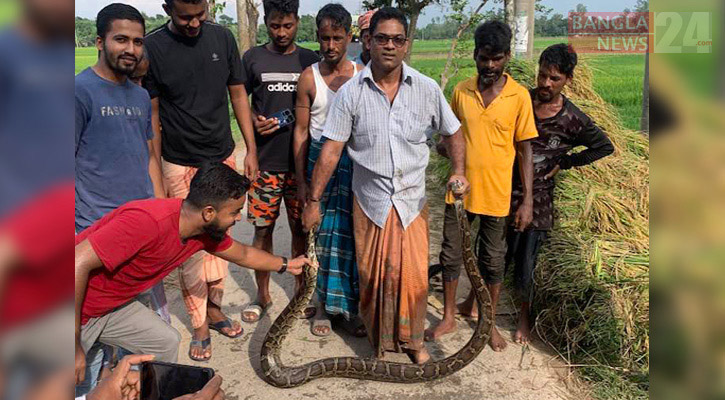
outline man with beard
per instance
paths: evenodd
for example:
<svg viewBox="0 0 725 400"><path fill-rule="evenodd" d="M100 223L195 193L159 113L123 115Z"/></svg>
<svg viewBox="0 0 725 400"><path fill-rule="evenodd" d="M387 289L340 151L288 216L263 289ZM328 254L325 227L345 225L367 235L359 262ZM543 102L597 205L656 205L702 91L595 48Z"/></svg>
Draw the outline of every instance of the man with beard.
<svg viewBox="0 0 725 400"><path fill-rule="evenodd" d="M466 142L466 165L465 172L471 183L471 192L464 201L471 222L478 215L480 224L477 240L479 268L491 295L494 318L504 276L506 247L506 219L509 214L513 161L518 158L523 185L523 200L515 212L514 228L521 232L532 220L532 164L530 139L537 136L530 97L526 89L504 71L510 56L511 31L508 25L499 21L489 21L476 28L474 57L478 75L456 85L451 101L454 112L461 121ZM456 311L455 296L462 262L461 241L452 196L447 196L444 218L444 229L440 261L443 267L444 293L444 317L440 323L426 332L426 339L433 340L456 329L455 315ZM465 302L458 307L462 314L477 317L476 297L471 290ZM506 341L494 326L489 346L495 351L502 351L506 346Z"/></svg>
<svg viewBox="0 0 725 400"><path fill-rule="evenodd" d="M294 170L294 160L292 148L294 123L288 119L280 126L279 113L286 112L288 116L294 113L298 79L303 70L318 61L319 57L312 51L298 47L295 42L299 21L298 10L299 0L265 0L263 4L264 10L264 20L270 40L267 44L252 48L245 53L241 78L252 98L252 109L254 116L254 151L258 154L259 172L249 191L248 220L255 228L253 247L271 252L273 248L273 232L284 200L292 237L292 255L304 254L305 238L300 224L301 205L297 198L297 183ZM256 270L257 298L242 310L242 320L249 323L256 323L272 304L269 289L270 274ZM315 306L309 305L305 311L305 317L310 318L316 314ZM300 287L303 280L300 276L296 281L296 287Z"/></svg>
<svg viewBox="0 0 725 400"><path fill-rule="evenodd" d="M75 79L75 153L76 231L80 232L102 216L128 201L153 197L155 189L161 195L161 179L159 167L153 154L153 131L151 127L151 102L146 91L129 80L143 55L144 29L144 18L135 8L122 4L111 4L98 12L96 45L99 51L99 58L96 64L80 73Z"/></svg>
<svg viewBox="0 0 725 400"><path fill-rule="evenodd" d="M184 198L188 194L190 181L199 166L205 161L220 162L235 167L234 145L229 116L229 98L248 151L244 164L246 176L251 179L256 174L257 160L247 93L243 84L242 65L236 42L231 31L219 25L206 21L208 5L207 0L165 0L163 7L171 21L148 34L145 44L150 65L144 84L152 99L156 157L160 160L166 193L169 197ZM194 331L188 357L197 361L208 360L212 355L210 347L200 345L210 337L210 328L227 337L234 338L243 334L241 324L228 318L221 310L225 279L228 274L228 264L223 260L201 251L180 268L180 282L183 297Z"/></svg>
<svg viewBox="0 0 725 400"><path fill-rule="evenodd" d="M453 171L448 183L458 182L455 195L462 195L468 190L468 182L463 175L465 146L458 122L436 82L403 63L409 43L407 20L400 10L388 6L376 12L370 23L371 64L340 89L330 110L323 134L327 138L314 169L303 217L305 230L312 229L321 222L319 202L346 146L353 163L353 205L354 237L360 284L360 313L377 357L383 357L386 351L407 352L413 362L421 364L431 359L422 341L427 305L428 215L425 193L425 173L429 156L427 141L435 131L440 132L451 155Z"/></svg>
<svg viewBox="0 0 725 400"><path fill-rule="evenodd" d="M592 120L561 93L565 86L571 83L577 61L577 55L573 48L565 44L557 44L547 48L540 56L537 86L531 93L539 137L531 140L534 169L533 192L533 219L531 225L521 233L512 226L509 227L507 238L508 243L507 262L514 261L514 281L521 308L518 326L513 341L523 344L528 342L530 331L530 305L533 298L533 279L538 252L553 224L554 216L553 194L555 185L554 177L559 171L586 165L613 153L614 148L608 137ZM524 198L520 174L514 169L512 209L516 209ZM576 146L585 146L586 150L573 154L567 154Z"/></svg>
<svg viewBox="0 0 725 400"><path fill-rule="evenodd" d="M329 316L344 318L343 325L355 336L365 336L364 327L357 316L359 296L357 267L355 263L352 218L352 195L351 191L352 175L352 165L346 151L344 151L320 201L323 217L317 235L317 252L320 265L316 289L318 304L317 314L312 322L311 332L316 336L328 336L332 330ZM306 203L307 183L326 138L322 136L327 114L339 88L365 66L346 60L347 49L352 37L351 31L352 17L344 7L338 4L327 4L316 15L317 35L323 60L304 70L298 82L296 109L296 124L294 134L294 152L299 202Z"/></svg>
<svg viewBox="0 0 725 400"><path fill-rule="evenodd" d="M226 231L239 221L249 183L248 179L222 163L203 164L190 183L190 192L186 199L153 199L132 201L109 213L75 238L75 368L76 383L83 381L85 352L96 342L122 347L138 354L152 354L157 361L176 362L180 337L178 332L150 310L133 299L140 293L154 285L198 251L204 250L234 264L257 270L286 272L297 276L310 261L303 256L290 261L236 242L226 235Z"/></svg>

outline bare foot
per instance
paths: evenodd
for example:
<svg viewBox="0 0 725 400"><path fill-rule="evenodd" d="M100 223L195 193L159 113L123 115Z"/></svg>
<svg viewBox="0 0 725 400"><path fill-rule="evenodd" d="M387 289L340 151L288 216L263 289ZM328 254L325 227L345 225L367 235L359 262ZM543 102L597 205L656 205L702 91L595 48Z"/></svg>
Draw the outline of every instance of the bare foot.
<svg viewBox="0 0 725 400"><path fill-rule="evenodd" d="M499 352L503 351L507 346L507 342L499 332L495 325L493 328L491 337L489 341L489 344L494 351Z"/></svg>
<svg viewBox="0 0 725 400"><path fill-rule="evenodd" d="M471 301L468 299L462 303L458 304L457 307L458 314L475 319L479 318L478 317L478 309L477 305L475 301Z"/></svg>
<svg viewBox="0 0 725 400"><path fill-rule="evenodd" d="M520 316L518 326L516 331L514 334L514 342L523 345L529 342L530 331L529 318L527 312L525 315L523 312Z"/></svg>
<svg viewBox="0 0 725 400"><path fill-rule="evenodd" d="M429 361L431 357L430 356L426 348L424 346L421 350L415 351L412 352L413 357L416 364L423 364Z"/></svg>
<svg viewBox="0 0 725 400"><path fill-rule="evenodd" d="M455 332L457 330L457 326L455 318L444 318L434 327L430 328L426 330L424 336L426 341L433 341L447 334Z"/></svg>

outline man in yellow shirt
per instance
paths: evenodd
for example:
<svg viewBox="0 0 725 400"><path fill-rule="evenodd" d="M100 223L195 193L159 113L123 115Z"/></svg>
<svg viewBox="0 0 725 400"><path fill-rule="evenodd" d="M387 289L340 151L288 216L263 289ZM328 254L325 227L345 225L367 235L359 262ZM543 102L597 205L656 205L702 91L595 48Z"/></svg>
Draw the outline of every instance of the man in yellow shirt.
<svg viewBox="0 0 725 400"><path fill-rule="evenodd" d="M461 122L466 144L465 175L470 183L470 193L465 199L465 207L471 221L478 215L480 224L477 242L479 267L491 294L494 316L504 274L505 265L507 218L509 214L514 160L518 159L523 186L524 198L515 215L515 228L522 231L532 220L533 204L532 191L533 169L530 139L537 137L535 122L530 95L527 90L504 71L510 55L511 29L500 21L489 21L476 28L474 58L478 72L476 76L460 83L454 90L451 108ZM440 255L444 281L444 318L437 326L426 331L426 340L433 340L456 329L455 315L456 311L455 297L462 261L461 240L456 221L453 199L449 194L446 200L442 249ZM457 307L463 315L477 316L475 297L470 293L466 301ZM506 346L506 341L494 326L490 344L494 351L502 351Z"/></svg>

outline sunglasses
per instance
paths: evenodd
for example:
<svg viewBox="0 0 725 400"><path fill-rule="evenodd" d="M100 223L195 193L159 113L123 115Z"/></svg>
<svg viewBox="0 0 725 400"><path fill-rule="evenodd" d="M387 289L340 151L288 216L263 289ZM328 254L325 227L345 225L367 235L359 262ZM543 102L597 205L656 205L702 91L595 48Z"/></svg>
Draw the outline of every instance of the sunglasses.
<svg viewBox="0 0 725 400"><path fill-rule="evenodd" d="M401 48L407 42L407 38L404 35L390 36L383 34L377 34L373 36L373 38L376 44L380 46L385 46L391 40L396 48Z"/></svg>

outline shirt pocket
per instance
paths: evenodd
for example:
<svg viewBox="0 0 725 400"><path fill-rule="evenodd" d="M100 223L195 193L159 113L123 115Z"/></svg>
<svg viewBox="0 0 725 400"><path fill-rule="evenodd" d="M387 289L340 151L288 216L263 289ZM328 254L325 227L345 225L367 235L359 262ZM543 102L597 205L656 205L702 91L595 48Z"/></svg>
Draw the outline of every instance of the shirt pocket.
<svg viewBox="0 0 725 400"><path fill-rule="evenodd" d="M427 116L426 113L418 110L409 110L406 123L403 125L405 130L404 135L407 141L413 144L419 144L426 143L428 139L428 134L431 129L430 116Z"/></svg>
<svg viewBox="0 0 725 400"><path fill-rule="evenodd" d="M494 129L491 135L490 139L492 146L506 148L513 145L513 133L514 129L512 124L508 121L498 118L493 120Z"/></svg>

